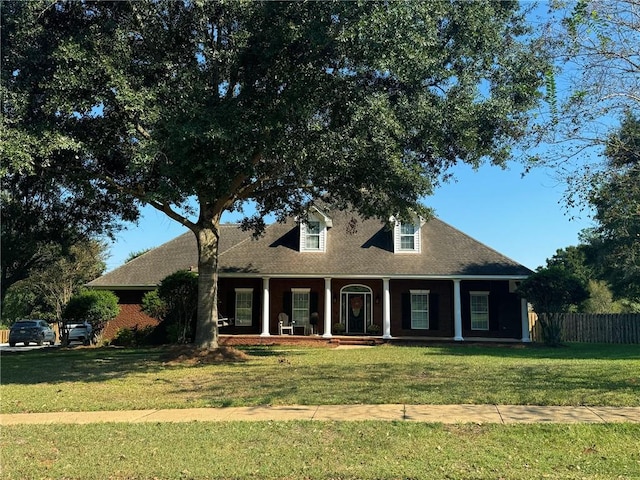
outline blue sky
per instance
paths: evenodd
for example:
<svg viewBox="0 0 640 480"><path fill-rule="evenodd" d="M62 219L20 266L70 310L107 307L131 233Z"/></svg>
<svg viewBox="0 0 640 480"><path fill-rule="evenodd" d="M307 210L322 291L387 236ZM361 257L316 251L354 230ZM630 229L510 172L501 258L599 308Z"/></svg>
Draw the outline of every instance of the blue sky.
<svg viewBox="0 0 640 480"><path fill-rule="evenodd" d="M572 219L578 212L568 212L562 199L565 185L556 179L552 171L542 169L533 171L522 178L522 165L514 163L506 170L493 166L483 166L477 172L465 165L459 165L452 170L455 180L440 187L432 197L425 198L424 203L434 208L439 218L505 255L532 269L545 264L545 260L554 254L557 249L577 244L579 231L592 225L586 213L576 219ZM146 207L137 226L129 225L128 229L119 233L115 242L110 245L110 257L107 262L108 271L121 265L131 252L158 246L188 230L151 207ZM238 218L228 215L222 220L234 222Z"/></svg>

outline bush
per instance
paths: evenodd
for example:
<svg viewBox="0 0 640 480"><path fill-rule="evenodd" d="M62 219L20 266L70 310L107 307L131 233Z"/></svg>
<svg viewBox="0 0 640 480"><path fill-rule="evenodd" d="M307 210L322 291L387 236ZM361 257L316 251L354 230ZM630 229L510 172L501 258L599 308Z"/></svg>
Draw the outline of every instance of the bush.
<svg viewBox="0 0 640 480"><path fill-rule="evenodd" d="M197 306L198 278L196 273L184 270L170 275L162 280L157 291L147 293L143 298L142 308L145 313L161 321L154 336L154 342L158 341L159 333L164 333L166 340L172 343L187 343L191 341L191 337L195 329Z"/></svg>
<svg viewBox="0 0 640 480"><path fill-rule="evenodd" d="M554 266L546 268L542 268L522 282L517 292L533 305L535 312L539 315L539 319L542 329L542 336L545 343L552 346L558 346L562 344L562 326L563 318L560 314L565 312L587 299L589 295L584 285L580 279L562 267Z"/></svg>
<svg viewBox="0 0 640 480"><path fill-rule="evenodd" d="M62 317L65 323L79 323L86 321L90 323L92 327L94 336L99 334L107 322L117 316L120 310L117 297L113 292L104 290L86 290L73 296L67 304L64 310Z"/></svg>
<svg viewBox="0 0 640 480"><path fill-rule="evenodd" d="M114 345L126 347L136 347L148 344L147 340L155 328L151 326L140 328L136 327L130 328L119 328L114 337L111 341L111 345Z"/></svg>

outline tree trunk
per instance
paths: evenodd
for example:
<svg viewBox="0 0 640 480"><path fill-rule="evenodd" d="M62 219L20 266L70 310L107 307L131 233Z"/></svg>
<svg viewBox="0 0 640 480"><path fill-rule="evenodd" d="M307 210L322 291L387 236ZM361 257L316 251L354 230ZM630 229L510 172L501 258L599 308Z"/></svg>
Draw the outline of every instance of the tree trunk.
<svg viewBox="0 0 640 480"><path fill-rule="evenodd" d="M212 350L218 348L218 328L217 323L218 313L217 302L218 280L218 256L219 236L218 223L214 222L209 226L199 228L196 233L198 248L198 298L197 319L195 337L195 347Z"/></svg>

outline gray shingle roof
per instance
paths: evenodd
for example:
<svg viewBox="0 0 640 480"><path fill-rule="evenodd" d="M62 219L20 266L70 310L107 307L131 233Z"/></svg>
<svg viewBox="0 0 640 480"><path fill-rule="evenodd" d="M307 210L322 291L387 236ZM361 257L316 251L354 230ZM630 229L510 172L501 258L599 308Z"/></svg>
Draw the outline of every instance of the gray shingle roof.
<svg viewBox="0 0 640 480"><path fill-rule="evenodd" d="M385 223L374 219L365 220L349 212L331 212L333 227L328 230L326 252L299 252L299 230L295 220L269 225L263 236L256 240L249 232L244 232L236 225L222 225L219 255L221 277L236 275L262 276L375 277L427 276L432 277L522 277L531 274L531 270L501 254L436 218L432 218L423 225L421 235L421 254L393 254L392 232ZM166 276L178 270L197 267L197 249L194 235L190 231L140 256L90 283L94 287L151 287L156 285Z"/></svg>

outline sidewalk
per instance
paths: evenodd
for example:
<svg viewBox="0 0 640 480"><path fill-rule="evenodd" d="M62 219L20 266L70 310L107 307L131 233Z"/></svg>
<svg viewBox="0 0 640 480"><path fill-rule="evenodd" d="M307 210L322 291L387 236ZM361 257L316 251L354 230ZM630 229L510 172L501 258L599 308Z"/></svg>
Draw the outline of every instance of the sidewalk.
<svg viewBox="0 0 640 480"><path fill-rule="evenodd" d="M146 410L120 411L34 413L0 415L0 425L33 424L75 424L128 422L132 423L155 422L180 422L203 421L211 422L230 421L286 421L297 420L320 421L408 421L432 423L492 423L501 424L524 423L601 423L624 422L640 423L640 407L584 407L499 405L323 405L317 406L294 405L290 406L271 406Z"/></svg>

